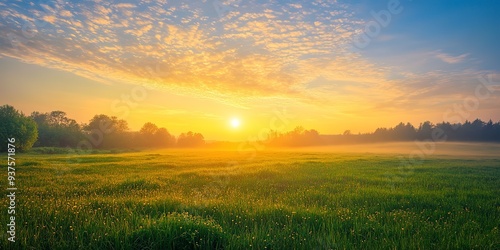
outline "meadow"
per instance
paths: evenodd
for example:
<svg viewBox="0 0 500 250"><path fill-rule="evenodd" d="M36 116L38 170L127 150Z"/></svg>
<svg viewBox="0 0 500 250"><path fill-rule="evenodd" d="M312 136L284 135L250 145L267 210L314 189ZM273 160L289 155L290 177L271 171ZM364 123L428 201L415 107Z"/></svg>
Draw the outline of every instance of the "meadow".
<svg viewBox="0 0 500 250"><path fill-rule="evenodd" d="M96 151L89 154L66 153L55 150L37 150L17 156L16 182L17 188L16 243L7 242L7 199L4 195L0 213L2 220L1 249L500 249L500 155L497 147L488 149L479 147L477 156L467 148L456 154L435 153L410 166L402 164L401 157L408 157L406 153L322 150L265 150L253 153L224 150L158 150L134 152ZM487 151L492 153L488 155L479 155Z"/></svg>

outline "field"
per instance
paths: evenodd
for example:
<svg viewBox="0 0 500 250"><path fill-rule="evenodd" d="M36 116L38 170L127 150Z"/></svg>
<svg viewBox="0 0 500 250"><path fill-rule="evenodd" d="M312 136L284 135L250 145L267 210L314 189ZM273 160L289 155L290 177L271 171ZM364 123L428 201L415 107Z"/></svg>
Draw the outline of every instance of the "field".
<svg viewBox="0 0 500 250"><path fill-rule="evenodd" d="M500 249L500 155L497 146L493 148L477 148L477 152L493 152L487 155L476 156L467 148L454 155L437 153L429 155L410 165L401 162L408 154L398 152L353 152L330 150L263 150L253 154L234 151L198 150L164 150L133 152L95 152L91 154L42 154L35 152L17 155L16 191L16 243L7 242L7 197L3 196L1 215L3 228L0 249L290 249Z"/></svg>

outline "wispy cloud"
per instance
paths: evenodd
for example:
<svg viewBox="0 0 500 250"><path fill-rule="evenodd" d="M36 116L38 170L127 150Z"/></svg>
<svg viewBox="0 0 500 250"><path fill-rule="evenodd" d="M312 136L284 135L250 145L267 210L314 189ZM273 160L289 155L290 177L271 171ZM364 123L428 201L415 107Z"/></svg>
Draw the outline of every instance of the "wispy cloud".
<svg viewBox="0 0 500 250"><path fill-rule="evenodd" d="M344 53L354 31L356 23L347 18L349 12L330 3L327 11L295 4L284 6L273 4L256 5L250 2L235 9L225 17L210 16L210 6L187 2L172 4L145 1L138 4L70 3L58 3L44 11L37 10L36 6L10 7L8 12L1 12L4 20L14 19L17 23L3 23L2 31L20 37L22 42L13 46L8 38L1 38L0 51L2 55L15 57L28 62L75 71L82 75L95 74L117 79L155 81L166 86L197 91L202 94L208 90L222 94L246 95L250 94L269 95L296 95L297 89L311 78L309 69L320 63L333 65L335 53ZM23 39L22 24L34 22L38 34L30 39ZM358 62L353 58L349 62L355 69ZM44 20L46 24L36 26L36 20ZM152 67L160 68L161 72L147 70ZM335 10L337 15L333 18L330 10ZM33 16L34 20L27 19L26 16ZM297 13L296 8L304 9Z"/></svg>
<svg viewBox="0 0 500 250"><path fill-rule="evenodd" d="M468 55L470 54L463 54L456 56L452 56L448 54L439 52L436 52L436 53L435 57L439 59L444 62L451 64L455 64L459 63L464 62Z"/></svg>
<svg viewBox="0 0 500 250"><path fill-rule="evenodd" d="M251 99L256 97L293 99L306 102L327 103L339 107L348 107L355 103L365 103L362 108L382 108L394 105L426 104L422 102L445 95L458 96L460 91L468 91L464 78L472 80L476 72L466 72L462 74L432 73L422 75L406 73L404 79L389 80L390 66L377 65L359 54L350 51L353 37L364 28L364 22L355 18L349 6L330 1L317 0L300 4L278 4L274 0L264 4L253 1L230 1L224 15L219 15L211 1L142 1L135 3L75 2L55 1L50 6L9 2L0 11L0 32L8 35L0 37L0 56L14 57L26 62L67 71L100 81L120 81L138 83L149 83L176 91L187 92L223 101ZM436 50L432 56L449 64L465 63L470 54L454 56ZM383 35L378 40L391 40L392 35Z"/></svg>

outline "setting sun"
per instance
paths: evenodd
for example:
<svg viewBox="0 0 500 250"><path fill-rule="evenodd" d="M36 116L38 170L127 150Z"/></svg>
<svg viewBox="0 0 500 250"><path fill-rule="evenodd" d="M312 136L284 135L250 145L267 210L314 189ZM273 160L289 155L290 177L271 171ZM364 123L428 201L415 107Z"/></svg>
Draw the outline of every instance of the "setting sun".
<svg viewBox="0 0 500 250"><path fill-rule="evenodd" d="M241 124L240 120L237 118L232 118L230 121L230 123L231 127L236 128L240 126Z"/></svg>

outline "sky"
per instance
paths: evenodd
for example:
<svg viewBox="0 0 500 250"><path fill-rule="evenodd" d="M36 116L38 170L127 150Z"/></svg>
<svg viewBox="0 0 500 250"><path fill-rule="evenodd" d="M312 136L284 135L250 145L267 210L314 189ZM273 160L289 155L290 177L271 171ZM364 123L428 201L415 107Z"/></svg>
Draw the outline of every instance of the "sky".
<svg viewBox="0 0 500 250"><path fill-rule="evenodd" d="M353 133L374 131L377 127L391 127L401 122L409 122L417 126L423 121L440 122L460 122L477 119L500 121L500 51L498 47L500 22L496 15L500 9L499 1L423 1L411 0L367 1L315 0L311 1L209 0L175 1L160 0L122 1L78 1L47 0L43 1L0 1L0 105L9 104L25 113L59 110L81 123L88 122L95 114L105 114L127 120L132 130L138 130L145 122L152 122L176 135L189 131L201 132L207 140L252 140L262 138L269 129L286 131L298 126L317 130L323 134L337 134L349 129ZM233 119L239 119L239 127L231 126Z"/></svg>

